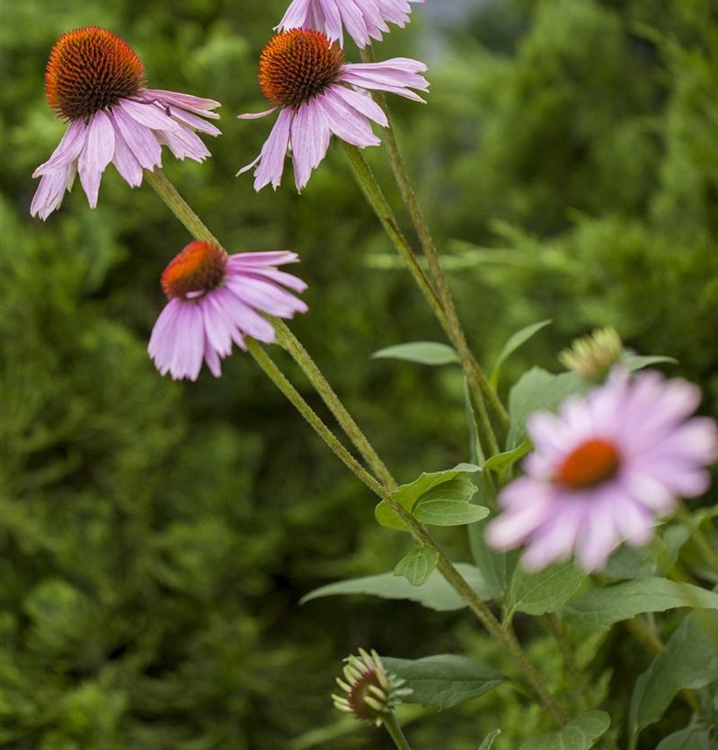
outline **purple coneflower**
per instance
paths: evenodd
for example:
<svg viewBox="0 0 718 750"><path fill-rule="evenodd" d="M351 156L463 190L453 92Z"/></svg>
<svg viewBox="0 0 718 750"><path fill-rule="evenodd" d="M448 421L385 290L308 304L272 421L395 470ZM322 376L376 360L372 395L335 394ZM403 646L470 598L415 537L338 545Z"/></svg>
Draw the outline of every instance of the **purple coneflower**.
<svg viewBox="0 0 718 750"><path fill-rule="evenodd" d="M166 145L179 160L188 157L200 162L210 155L195 130L214 136L221 134L216 127L202 119L220 117L212 109L220 106L218 102L185 94L145 88L145 69L135 52L121 39L105 29L92 26L64 33L53 47L46 69L45 86L48 102L59 116L71 123L50 159L35 170L33 177L42 177L29 211L44 220L61 204L65 191L70 190L77 172L91 208L96 208L101 176L111 161L125 181L133 188L141 184L144 170L161 166L161 146Z"/></svg>
<svg viewBox="0 0 718 750"><path fill-rule="evenodd" d="M381 107L373 101L367 91L374 90L391 92L421 102L425 101L411 89L426 90L430 84L419 74L427 68L422 62L405 58L394 58L381 63L347 64L340 48L319 31L294 29L273 36L260 56L260 85L263 93L275 106L263 113L239 115L240 119L260 118L279 109L279 116L257 159L240 170L239 174L256 166L254 187L258 191L269 183L276 189L281 182L286 154L291 150L297 189L301 190L307 183L312 171L324 158L332 134L360 148L379 145L380 139L372 132L371 122L387 127L388 121Z"/></svg>
<svg viewBox="0 0 718 750"><path fill-rule="evenodd" d="M526 425L536 450L524 462L525 475L510 483L498 497L504 512L487 527L487 540L492 547L504 550L526 544L522 561L527 570L537 570L575 554L581 566L588 572L604 567L610 554L624 540L635 546L646 544L653 536L656 518L672 513L681 497L698 497L709 489L710 477L705 467L718 457L718 430L714 421L706 417L689 418L701 400L698 387L680 379L667 381L657 371L645 371L631 380L623 368L614 368L608 381L584 398L570 398L562 405L559 416L545 412L533 413Z"/></svg>
<svg viewBox="0 0 718 750"><path fill-rule="evenodd" d="M275 266L299 261L297 254L284 251L245 253L229 256L219 245L203 241L192 241L171 261L162 274L161 285L169 301L159 316L151 335L148 351L161 374L170 373L173 379L197 379L204 360L215 377L221 376L220 359L230 355L233 342L246 351L245 335L266 343L275 341L275 327L261 314L290 319L297 312L306 312L307 305L283 287L299 292L306 290L306 284L296 277L279 270Z"/></svg>
<svg viewBox="0 0 718 750"><path fill-rule="evenodd" d="M276 29L283 31L295 28L321 30L329 39L343 44L343 31L344 27L359 47L364 47L371 43L371 39L381 40L383 34L389 31L388 22L402 27L408 22L411 9L410 3L425 2L425 0L293 0Z"/></svg>

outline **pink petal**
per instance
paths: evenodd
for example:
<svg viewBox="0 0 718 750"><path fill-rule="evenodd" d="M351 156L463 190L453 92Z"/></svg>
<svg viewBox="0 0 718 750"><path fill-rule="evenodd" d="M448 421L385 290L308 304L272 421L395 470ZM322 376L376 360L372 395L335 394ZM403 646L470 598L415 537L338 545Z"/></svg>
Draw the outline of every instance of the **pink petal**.
<svg viewBox="0 0 718 750"><path fill-rule="evenodd" d="M114 129L109 117L100 109L92 116L87 127L87 133L85 145L79 157L78 166L79 177L91 208L96 208L99 189L102 174L113 157L115 148L115 140Z"/></svg>

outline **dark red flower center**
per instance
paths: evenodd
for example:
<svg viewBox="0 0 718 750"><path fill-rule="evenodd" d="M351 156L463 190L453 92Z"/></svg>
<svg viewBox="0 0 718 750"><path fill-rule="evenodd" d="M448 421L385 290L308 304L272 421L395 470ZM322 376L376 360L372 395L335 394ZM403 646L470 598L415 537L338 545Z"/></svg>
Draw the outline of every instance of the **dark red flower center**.
<svg viewBox="0 0 718 750"><path fill-rule="evenodd" d="M572 489L580 490L594 487L612 478L617 472L620 466L620 455L615 445L609 441L599 438L593 438L582 443L567 456L559 468L556 477L559 482Z"/></svg>
<svg viewBox="0 0 718 750"><path fill-rule="evenodd" d="M187 245L166 267L161 278L162 289L168 298L199 298L204 293L219 287L224 279L227 254L218 244L195 240Z"/></svg>
<svg viewBox="0 0 718 750"><path fill-rule="evenodd" d="M120 100L137 94L145 85L145 71L141 61L127 43L109 31L95 26L90 26L65 33L58 40L52 50L46 67L45 80L46 95L49 103L59 116L68 119L87 119L97 111L110 107Z"/></svg>
<svg viewBox="0 0 718 750"><path fill-rule="evenodd" d="M261 89L265 97L279 107L296 108L321 93L338 80L345 59L340 48L329 40L323 33L313 30L292 29L278 34L271 38L261 53L259 66L260 70L259 77Z"/></svg>
<svg viewBox="0 0 718 750"><path fill-rule="evenodd" d="M366 702L366 698L370 698L375 705L386 703L386 690L381 681L378 675L375 671L368 671L361 674L351 687L351 692L347 699L353 715L360 720L370 722L374 722L377 717L377 709ZM384 700L380 700L372 688L380 690L380 695L384 696Z"/></svg>

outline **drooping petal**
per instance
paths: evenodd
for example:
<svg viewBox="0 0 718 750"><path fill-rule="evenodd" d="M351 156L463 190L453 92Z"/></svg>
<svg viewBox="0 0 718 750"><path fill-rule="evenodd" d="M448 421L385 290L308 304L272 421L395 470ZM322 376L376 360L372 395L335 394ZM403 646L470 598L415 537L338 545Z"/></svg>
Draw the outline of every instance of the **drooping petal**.
<svg viewBox="0 0 718 750"><path fill-rule="evenodd" d="M313 169L317 167L326 154L331 136L329 121L315 100L304 104L295 112L290 124L290 142L292 146L292 159L297 190L301 191L307 183Z"/></svg>
<svg viewBox="0 0 718 750"><path fill-rule="evenodd" d="M116 125L113 118L111 118L115 133L115 150L112 161L121 176L130 186L135 187L141 185L143 176L143 170L142 166L126 142L120 130Z"/></svg>
<svg viewBox="0 0 718 750"><path fill-rule="evenodd" d="M102 174L113 157L115 148L115 132L109 117L101 110L93 115L87 127L87 133L85 145L78 160L78 170L80 181L87 196L90 207L96 208L99 189Z"/></svg>
<svg viewBox="0 0 718 750"><path fill-rule="evenodd" d="M373 131L369 120L350 105L345 98L343 88L333 87L316 98L315 103L325 114L325 118L332 132L345 141L361 148L380 145L381 140Z"/></svg>
<svg viewBox="0 0 718 750"><path fill-rule="evenodd" d="M269 137L265 143L257 160L251 164L241 169L239 174L256 165L254 187L257 192L270 183L275 190L280 185L284 167L284 163L289 146L291 121L293 114L291 110L282 109L277 120L270 133Z"/></svg>
<svg viewBox="0 0 718 750"><path fill-rule="evenodd" d="M87 129L83 121L79 120L75 120L70 125L49 160L40 165L33 173L33 178L37 177L55 172L62 172L66 169L68 165L77 160L85 144Z"/></svg>
<svg viewBox="0 0 718 750"><path fill-rule="evenodd" d="M30 214L44 220L56 209L60 206L66 191L70 189L75 175L75 168L73 164L62 170L56 171L43 175L31 203Z"/></svg>
<svg viewBox="0 0 718 750"><path fill-rule="evenodd" d="M122 103L113 110L112 119L117 129L140 164L143 168L151 171L156 167L161 166L161 145L151 130L140 124L126 113Z"/></svg>

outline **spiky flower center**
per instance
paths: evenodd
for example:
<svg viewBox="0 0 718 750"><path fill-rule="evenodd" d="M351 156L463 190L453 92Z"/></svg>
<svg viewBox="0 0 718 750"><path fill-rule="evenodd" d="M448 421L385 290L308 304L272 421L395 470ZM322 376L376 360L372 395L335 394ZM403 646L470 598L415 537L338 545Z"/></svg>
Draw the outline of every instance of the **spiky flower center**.
<svg viewBox="0 0 718 750"><path fill-rule="evenodd" d="M259 77L261 89L265 97L279 107L297 108L321 93L338 80L345 59L340 48L329 40L323 33L314 30L292 29L278 34L271 38L261 53L259 66L260 70Z"/></svg>
<svg viewBox="0 0 718 750"><path fill-rule="evenodd" d="M45 76L45 87L47 99L53 110L61 117L72 120L81 118L86 120L98 111L112 106L120 100L137 94L145 85L145 69L139 58L127 43L109 31L95 26L90 26L64 33L54 45L47 64Z"/></svg>
<svg viewBox="0 0 718 750"><path fill-rule="evenodd" d="M593 438L582 443L565 458L557 474L558 481L571 489L580 490L593 488L614 477L620 466L621 455L615 445L609 441L599 438Z"/></svg>
<svg viewBox="0 0 718 750"><path fill-rule="evenodd" d="M224 279L227 256L226 252L217 244L196 240L187 245L168 265L161 276L162 289L168 298L197 299L221 285Z"/></svg>

